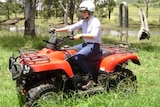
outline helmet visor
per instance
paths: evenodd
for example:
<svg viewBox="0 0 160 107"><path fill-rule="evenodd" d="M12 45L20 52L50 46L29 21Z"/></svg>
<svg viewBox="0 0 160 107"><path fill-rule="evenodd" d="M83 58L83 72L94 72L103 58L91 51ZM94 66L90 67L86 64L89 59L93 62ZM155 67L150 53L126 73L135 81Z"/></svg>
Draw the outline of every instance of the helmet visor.
<svg viewBox="0 0 160 107"><path fill-rule="evenodd" d="M85 7L80 7L79 10L81 12L87 10L87 11L89 10Z"/></svg>

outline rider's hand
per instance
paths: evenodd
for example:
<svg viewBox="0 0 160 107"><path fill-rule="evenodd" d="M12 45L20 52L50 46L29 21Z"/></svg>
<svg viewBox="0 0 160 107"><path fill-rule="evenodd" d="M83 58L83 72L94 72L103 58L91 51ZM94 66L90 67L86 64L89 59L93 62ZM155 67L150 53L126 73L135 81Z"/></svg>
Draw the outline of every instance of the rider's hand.
<svg viewBox="0 0 160 107"><path fill-rule="evenodd" d="M56 28L52 28L51 27L50 32L54 32L55 33L56 32Z"/></svg>
<svg viewBox="0 0 160 107"><path fill-rule="evenodd" d="M76 34L74 37L75 40L80 39L83 37L83 34Z"/></svg>

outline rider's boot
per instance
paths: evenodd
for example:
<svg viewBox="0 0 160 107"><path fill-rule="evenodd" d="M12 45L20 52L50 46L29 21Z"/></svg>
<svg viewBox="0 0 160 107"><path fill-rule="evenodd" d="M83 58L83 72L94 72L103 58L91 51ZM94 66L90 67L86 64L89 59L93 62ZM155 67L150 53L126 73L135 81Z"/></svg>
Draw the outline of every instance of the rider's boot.
<svg viewBox="0 0 160 107"><path fill-rule="evenodd" d="M92 87L96 86L96 84L93 80L89 80L87 84L82 86L82 89L88 89Z"/></svg>

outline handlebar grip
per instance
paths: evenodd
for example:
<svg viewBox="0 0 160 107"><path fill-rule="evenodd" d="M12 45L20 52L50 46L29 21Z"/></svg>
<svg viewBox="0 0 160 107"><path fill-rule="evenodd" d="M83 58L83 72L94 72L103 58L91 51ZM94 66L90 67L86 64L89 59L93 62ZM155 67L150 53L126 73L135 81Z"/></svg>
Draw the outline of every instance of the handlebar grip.
<svg viewBox="0 0 160 107"><path fill-rule="evenodd" d="M48 32L51 33L55 33L56 31L56 29L52 29Z"/></svg>

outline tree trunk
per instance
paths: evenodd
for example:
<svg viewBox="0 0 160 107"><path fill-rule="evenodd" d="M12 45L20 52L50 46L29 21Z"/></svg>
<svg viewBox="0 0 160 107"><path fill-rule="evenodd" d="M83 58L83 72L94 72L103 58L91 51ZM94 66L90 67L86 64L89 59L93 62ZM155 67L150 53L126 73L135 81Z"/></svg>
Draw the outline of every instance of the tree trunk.
<svg viewBox="0 0 160 107"><path fill-rule="evenodd" d="M77 11L79 8L80 3L84 0L78 0L77 3ZM78 12L78 16L76 17L78 17L78 21L82 19L82 17L80 13L81 12Z"/></svg>
<svg viewBox="0 0 160 107"><path fill-rule="evenodd" d="M63 6L62 1L63 0L59 0L60 5L64 12L64 20L63 18L64 22L64 25L67 26L68 24L68 19L67 21L68 17L68 1L66 1L65 6L66 4L66 8Z"/></svg>
<svg viewBox="0 0 160 107"><path fill-rule="evenodd" d="M25 0L24 12L25 20L24 24L25 28L24 32L24 36L36 36L35 29L35 18L36 4L36 0Z"/></svg>
<svg viewBox="0 0 160 107"><path fill-rule="evenodd" d="M148 4L147 2L146 9L146 16L148 19Z"/></svg>
<svg viewBox="0 0 160 107"><path fill-rule="evenodd" d="M10 19L10 10L8 6L7 7L7 18Z"/></svg>
<svg viewBox="0 0 160 107"><path fill-rule="evenodd" d="M109 21L111 17L111 9L107 10L109 11Z"/></svg>
<svg viewBox="0 0 160 107"><path fill-rule="evenodd" d="M148 0L144 0L144 4L146 5L146 16L148 19L148 9L149 5L148 7L149 1Z"/></svg>
<svg viewBox="0 0 160 107"><path fill-rule="evenodd" d="M73 24L74 16L75 3L75 1L74 0L70 0L70 8L69 6L70 10L69 8L70 12L69 10L70 16L71 24Z"/></svg>

